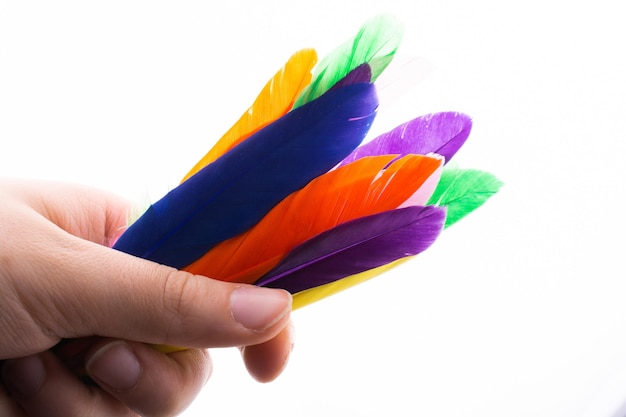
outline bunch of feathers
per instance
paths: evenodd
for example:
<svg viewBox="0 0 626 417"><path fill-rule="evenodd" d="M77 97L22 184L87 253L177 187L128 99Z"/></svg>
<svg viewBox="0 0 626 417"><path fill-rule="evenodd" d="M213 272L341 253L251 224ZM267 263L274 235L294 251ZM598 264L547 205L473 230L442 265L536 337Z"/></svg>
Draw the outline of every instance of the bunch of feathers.
<svg viewBox="0 0 626 417"><path fill-rule="evenodd" d="M499 190L501 182L491 174L477 170L444 167L468 138L472 120L464 114L448 112L420 116L362 145L378 108L375 80L393 59L402 37L402 25L396 18L381 14L364 23L354 38L345 42L318 63L315 50L306 49L296 52L266 85L253 104L177 186L132 223L113 246L117 250L214 279L285 289L294 294L294 310L371 278L411 258L428 248L444 230L478 207Z"/></svg>

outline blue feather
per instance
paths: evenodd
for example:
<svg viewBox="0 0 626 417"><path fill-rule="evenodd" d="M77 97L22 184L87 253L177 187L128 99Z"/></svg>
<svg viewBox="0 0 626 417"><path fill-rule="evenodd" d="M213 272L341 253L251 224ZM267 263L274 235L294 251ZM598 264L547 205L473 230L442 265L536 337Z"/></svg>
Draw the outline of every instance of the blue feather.
<svg viewBox="0 0 626 417"><path fill-rule="evenodd" d="M197 173L150 207L141 217L126 230L114 246L117 250L177 268L182 268L190 264L218 243L245 231L257 222L274 206L286 196L304 186L312 179L328 171L358 146L366 135L373 120L378 104L374 86L367 83L358 83L330 91L313 101L287 114L258 132Z"/></svg>

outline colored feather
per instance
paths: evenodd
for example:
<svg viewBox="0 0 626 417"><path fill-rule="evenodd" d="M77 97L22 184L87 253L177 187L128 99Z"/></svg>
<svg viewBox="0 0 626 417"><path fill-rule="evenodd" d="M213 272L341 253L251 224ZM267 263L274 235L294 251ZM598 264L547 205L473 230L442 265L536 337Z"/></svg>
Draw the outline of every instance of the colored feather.
<svg viewBox="0 0 626 417"><path fill-rule="evenodd" d="M383 273L388 271L405 262L414 257L405 257L385 265L356 274L333 282L309 289L293 294L292 303L292 310L298 309L345 290L369 280Z"/></svg>
<svg viewBox="0 0 626 417"><path fill-rule="evenodd" d="M390 154L404 155L409 154L425 154L434 153L444 156L446 164L465 142L470 133L472 124L471 119L464 114L453 112L443 112L418 117L397 127L359 147L341 162L341 166L357 159L367 156Z"/></svg>
<svg viewBox="0 0 626 417"><path fill-rule="evenodd" d="M337 48L314 67L317 56L312 48L296 52L265 86L253 104L182 180L181 184L152 206L125 231L113 247L124 252L212 278L286 289L292 292L294 310L372 278L402 264L430 246L443 229L455 223L493 196L503 184L491 174L480 171L443 168L468 138L472 121L464 114L449 112L421 116L400 126L357 149L373 121L378 103L373 84L394 57L403 33L401 22L391 16L377 16L364 24L355 37ZM156 346L162 352L174 352L185 348ZM66 345L61 353L71 353Z"/></svg>
<svg viewBox="0 0 626 417"><path fill-rule="evenodd" d="M380 105L391 108L392 103L397 103L401 98L414 91L421 82L428 78L435 68L435 65L424 57L418 56L410 56L397 54L394 58L394 64L385 70L385 71L376 81L379 97Z"/></svg>
<svg viewBox="0 0 626 417"><path fill-rule="evenodd" d="M383 212L344 223L307 241L292 251L279 265L256 282L255 285L276 288L282 288L294 293L336 281L389 263L401 258L418 254L430 246L442 230L445 219L445 210L434 206L426 207L411 207Z"/></svg>
<svg viewBox="0 0 626 417"><path fill-rule="evenodd" d="M253 103L233 126L223 135L204 157L199 160L183 179L184 181L236 145L241 142L260 129L287 113L292 107L297 97L304 87L310 83L312 75L311 71L317 60L317 53L312 49L304 49L292 55L284 66L269 80Z"/></svg>
<svg viewBox="0 0 626 417"><path fill-rule="evenodd" d="M358 146L367 132L374 118L377 102L373 84L356 84L332 91L307 105L289 113L249 138L181 184L152 206L136 222L132 224L116 243L115 248L134 255L178 268L189 265L218 243L245 231L257 222L283 198L306 185L312 179L327 171Z"/></svg>
<svg viewBox="0 0 626 417"><path fill-rule="evenodd" d="M490 173L472 169L445 168L443 171L439 184L427 204L431 205L445 206L448 212L445 225L446 228L457 222L468 214L484 204L487 199L496 194L502 185L502 182Z"/></svg>
<svg viewBox="0 0 626 417"><path fill-rule="evenodd" d="M329 91L339 88L344 86L362 82L367 83L371 82L371 70L370 66L366 63L360 65L353 70L348 73L345 77L339 80L336 84L331 87Z"/></svg>
<svg viewBox="0 0 626 417"><path fill-rule="evenodd" d="M294 104L294 109L318 97L323 94L355 68L365 63L369 65L371 72L371 82L375 81L391 61L400 43L403 33L403 25L397 18L387 15L381 15L368 20L360 29L354 38L347 41L339 46L319 62L314 69L312 82L302 92Z"/></svg>
<svg viewBox="0 0 626 417"><path fill-rule="evenodd" d="M401 208L412 206L422 206L426 205L432 195L438 184L444 167L443 168L443 164L435 170L423 183L412 195L398 207Z"/></svg>
<svg viewBox="0 0 626 417"><path fill-rule="evenodd" d="M275 207L255 226L241 235L219 244L204 256L185 269L193 273L200 274L227 281L251 283L275 266L287 253L299 244L341 223L361 217L397 208L412 195L442 163L440 159L418 155L410 155L395 161L384 169L395 156L389 155L361 159L318 177L301 190L284 199Z"/></svg>

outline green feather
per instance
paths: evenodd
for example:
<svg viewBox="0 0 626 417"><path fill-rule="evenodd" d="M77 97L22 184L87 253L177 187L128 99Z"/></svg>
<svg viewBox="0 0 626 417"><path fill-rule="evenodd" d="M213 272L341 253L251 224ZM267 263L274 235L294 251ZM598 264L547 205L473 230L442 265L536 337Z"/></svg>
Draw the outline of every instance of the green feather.
<svg viewBox="0 0 626 417"><path fill-rule="evenodd" d="M294 109L317 98L327 91L337 82L343 78L351 71L363 63L369 63L372 75L371 83L375 81L391 61L401 41L403 33L403 24L396 17L389 15L379 15L365 22L354 38L347 41L339 46L318 63L314 69L312 82L304 89L296 100Z"/></svg>
<svg viewBox="0 0 626 417"><path fill-rule="evenodd" d="M446 167L443 171L441 178L436 189L427 204L432 205L445 206L447 209L447 215L444 227L447 228L461 219L485 203L487 199L496 194L503 184L500 180L493 175L487 172L471 169L461 169L453 167Z"/></svg>

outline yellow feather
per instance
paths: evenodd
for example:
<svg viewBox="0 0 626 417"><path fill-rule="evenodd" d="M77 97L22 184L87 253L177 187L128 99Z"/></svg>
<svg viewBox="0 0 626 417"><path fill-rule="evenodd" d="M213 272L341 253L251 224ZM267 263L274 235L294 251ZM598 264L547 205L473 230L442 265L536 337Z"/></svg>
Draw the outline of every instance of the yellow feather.
<svg viewBox="0 0 626 417"><path fill-rule="evenodd" d="M304 49L293 54L282 68L267 83L254 102L240 118L196 164L185 176L181 182L183 182L204 167L215 160L236 145L246 139L260 129L284 115L290 110L299 94L311 81L311 71L317 60L317 55L314 49Z"/></svg>
<svg viewBox="0 0 626 417"><path fill-rule="evenodd" d="M340 280L302 291L293 295L292 311L308 305L342 291L371 279L405 262L414 256L402 258L388 264L347 277Z"/></svg>

